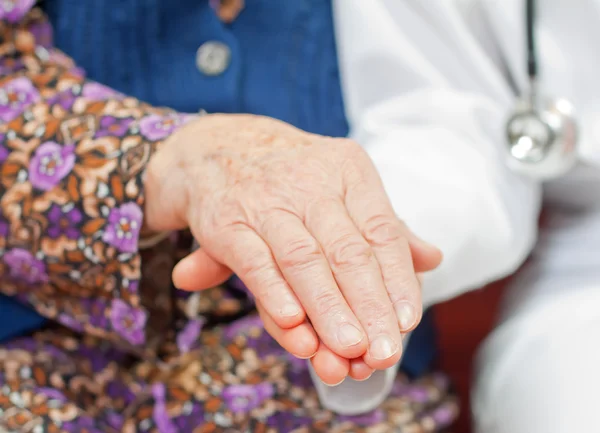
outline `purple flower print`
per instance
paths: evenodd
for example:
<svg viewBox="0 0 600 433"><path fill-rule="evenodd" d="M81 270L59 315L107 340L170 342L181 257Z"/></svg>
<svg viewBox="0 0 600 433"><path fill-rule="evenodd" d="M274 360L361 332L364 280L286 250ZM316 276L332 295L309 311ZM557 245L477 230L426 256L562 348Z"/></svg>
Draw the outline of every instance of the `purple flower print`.
<svg viewBox="0 0 600 433"><path fill-rule="evenodd" d="M30 337L18 338L20 339L5 341L7 342L3 345L6 349L13 350L13 349L20 350L31 351L38 350L38 343Z"/></svg>
<svg viewBox="0 0 600 433"><path fill-rule="evenodd" d="M39 147L29 163L29 178L32 185L40 190L47 191L55 187L65 177L70 173L75 163L74 146L61 146L54 142L46 142Z"/></svg>
<svg viewBox="0 0 600 433"><path fill-rule="evenodd" d="M305 416L291 412L278 412L268 418L267 423L268 426L278 432L290 432L303 427L305 428L312 425L314 421L312 417Z"/></svg>
<svg viewBox="0 0 600 433"><path fill-rule="evenodd" d="M10 227L9 228L9 223L4 216L0 208L0 238L6 238L8 235Z"/></svg>
<svg viewBox="0 0 600 433"><path fill-rule="evenodd" d="M35 38L36 45L40 45L47 48L51 45L53 36L51 24L47 22L38 22L30 25L28 29Z"/></svg>
<svg viewBox="0 0 600 433"><path fill-rule="evenodd" d="M235 413L241 413L248 412L258 407L267 399L273 396L274 392L274 389L272 384L266 382L255 385L233 385L228 387L223 390L222 396L230 410Z"/></svg>
<svg viewBox="0 0 600 433"><path fill-rule="evenodd" d="M120 207L111 209L108 219L108 223L103 234L103 241L115 247L121 252L132 253L136 252L139 235L142 223L142 211L137 204L131 202L121 205Z"/></svg>
<svg viewBox="0 0 600 433"><path fill-rule="evenodd" d="M108 412L104 418L105 423L111 428L117 431L123 431L123 427L125 420L124 421L124 416L116 412L110 411L108 411Z"/></svg>
<svg viewBox="0 0 600 433"><path fill-rule="evenodd" d="M66 327L78 332L82 332L84 328L82 322L71 316L65 313L61 313L56 317L57 322L58 322Z"/></svg>
<svg viewBox="0 0 600 433"><path fill-rule="evenodd" d="M205 416L204 409L203 405L199 402L194 402L190 401L185 403L185 405L191 405L191 410L187 411L184 415L180 415L173 420L175 424L181 433L186 432L191 432L193 431L205 423Z"/></svg>
<svg viewBox="0 0 600 433"><path fill-rule="evenodd" d="M130 389L129 389L125 383L119 380L112 380L106 385L105 392L108 397L114 400L120 399L128 405L133 402L136 398L136 394Z"/></svg>
<svg viewBox="0 0 600 433"><path fill-rule="evenodd" d="M339 416L340 421L349 421L356 424L363 426L369 426L383 422L385 420L385 416L382 410L378 409L373 411L365 414L353 416Z"/></svg>
<svg viewBox="0 0 600 433"><path fill-rule="evenodd" d="M64 394L56 389L45 387L39 387L37 388L36 389L36 394L40 394L43 395L50 400L56 400L62 403L66 403L67 399Z"/></svg>
<svg viewBox="0 0 600 433"><path fill-rule="evenodd" d="M66 212L63 211L60 206L53 204L47 216L50 224L46 232L51 239L56 239L63 235L70 239L74 240L78 238L80 233L79 229L79 225L83 219L82 213L79 209L74 207Z"/></svg>
<svg viewBox="0 0 600 433"><path fill-rule="evenodd" d="M127 291L131 294L138 294L139 292L139 287L140 281L138 280L129 280L128 284L126 287Z"/></svg>
<svg viewBox="0 0 600 433"><path fill-rule="evenodd" d="M9 151L6 147L5 144L5 134L0 134L0 164L4 162L7 159L10 152Z"/></svg>
<svg viewBox="0 0 600 433"><path fill-rule="evenodd" d="M448 427L455 421L456 415L456 411L452 407L446 406L436 408L432 413L429 414L438 425L440 427Z"/></svg>
<svg viewBox="0 0 600 433"><path fill-rule="evenodd" d="M422 385L400 382L395 382L392 389L390 395L396 397L406 397L412 401L419 403L425 403L430 400L431 395L431 391L426 387Z"/></svg>
<svg viewBox="0 0 600 433"><path fill-rule="evenodd" d="M88 321L90 325L96 328L105 329L107 325L108 320L106 316L106 312L109 307L107 301L103 299L99 298L93 298L82 300L82 304L89 315Z"/></svg>
<svg viewBox="0 0 600 433"><path fill-rule="evenodd" d="M199 319L197 320L190 320L182 330L178 334L176 339L178 348L181 353L188 353L194 346L197 342L201 331L205 321L204 319Z"/></svg>
<svg viewBox="0 0 600 433"><path fill-rule="evenodd" d="M98 347L93 345L81 344L77 351L77 356L89 361L93 372L98 373L103 370L111 363L122 363L127 357L124 352L122 352L112 346L108 347Z"/></svg>
<svg viewBox="0 0 600 433"><path fill-rule="evenodd" d="M140 120L139 125L141 134L151 141L162 140L174 132L176 128L182 124L182 119L176 115L168 116L150 115Z"/></svg>
<svg viewBox="0 0 600 433"><path fill-rule="evenodd" d="M433 373L433 382L435 386L442 390L447 390L450 386L449 378L442 374L438 373Z"/></svg>
<svg viewBox="0 0 600 433"><path fill-rule="evenodd" d="M232 339L238 335L247 335L249 329L256 327L264 328L262 321L258 315L249 315L233 322L226 327L224 331L225 338Z"/></svg>
<svg viewBox="0 0 600 433"><path fill-rule="evenodd" d="M178 430L176 426L170 418L165 404L163 403L157 404L153 408L153 418L156 426L159 432L164 433L178 433Z"/></svg>
<svg viewBox="0 0 600 433"><path fill-rule="evenodd" d="M60 105L63 109L67 111L71 109L75 101L75 96L71 90L61 92L57 94L48 100L48 105Z"/></svg>
<svg viewBox="0 0 600 433"><path fill-rule="evenodd" d="M160 383L156 383L152 385L151 390L152 397L154 398L155 402L159 402L164 403L166 398L166 388L164 384Z"/></svg>
<svg viewBox="0 0 600 433"><path fill-rule="evenodd" d="M77 356L80 356L90 364L91 369L94 373L98 373L104 369L112 360L108 359L101 351L96 348L85 345L81 345L78 349Z"/></svg>
<svg viewBox="0 0 600 433"><path fill-rule="evenodd" d="M120 93L110 88L95 82L89 82L84 85L82 92L82 96L92 101L97 100L97 101L124 96Z"/></svg>
<svg viewBox="0 0 600 433"><path fill-rule="evenodd" d="M155 400L155 403L153 409L153 419L158 429L162 433L177 433L178 430L171 420L166 407L165 398L166 391L164 384L156 384L152 386L152 394Z"/></svg>
<svg viewBox="0 0 600 433"><path fill-rule="evenodd" d="M246 346L251 349L255 350L256 352L261 354L262 357L273 356L279 357L287 353L266 331L262 330L258 336L250 335L246 335Z"/></svg>
<svg viewBox="0 0 600 433"><path fill-rule="evenodd" d="M285 359L288 365L288 369L291 371L300 371L304 372L304 371L308 372L308 362L306 359L302 359L298 358L291 354L285 351Z"/></svg>
<svg viewBox="0 0 600 433"><path fill-rule="evenodd" d="M33 338L31 337L24 337L14 340L6 341L3 345L4 348L9 349L26 350L24 351L40 353L43 352L52 358L54 362L71 364L72 360L66 352L49 343L41 343Z"/></svg>
<svg viewBox="0 0 600 433"><path fill-rule="evenodd" d="M312 379L309 372L307 365L309 361L296 358L290 355L287 373L287 378L291 384L298 387L307 389L312 387Z"/></svg>
<svg viewBox="0 0 600 433"><path fill-rule="evenodd" d="M0 89L0 120L7 122L12 120L19 116L24 111L26 107L32 104L40 99L40 95L28 78L21 77L12 80L6 83ZM0 5L4 2L0 0Z"/></svg>
<svg viewBox="0 0 600 433"><path fill-rule="evenodd" d="M63 431L71 432L76 433L85 431L87 433L103 433L103 431L98 428L93 418L86 415L79 415L71 421L64 422L61 427Z"/></svg>
<svg viewBox="0 0 600 433"><path fill-rule="evenodd" d="M24 17L34 4L36 0L0 0L0 20L5 20L13 23L18 21Z"/></svg>
<svg viewBox="0 0 600 433"><path fill-rule="evenodd" d="M144 310L137 308L133 308L121 299L113 299L111 306L110 319L114 330L126 340L134 345L139 345L145 342L145 327L147 319L147 314Z"/></svg>
<svg viewBox="0 0 600 433"><path fill-rule="evenodd" d="M291 384L298 387L303 388L311 388L312 380L308 369L308 365L309 361L304 359L300 359L286 352L284 355L284 359L286 362L288 367L287 372L287 377Z"/></svg>
<svg viewBox="0 0 600 433"><path fill-rule="evenodd" d="M48 277L47 277L44 263L33 256L29 251L22 249L13 249L4 254L4 261L10 269L10 274L14 279L25 282L29 284L33 284L47 281Z"/></svg>
<svg viewBox="0 0 600 433"><path fill-rule="evenodd" d="M99 123L99 127L95 135L96 138L101 137L111 136L118 137L123 137L127 132L133 120L132 118L118 118L111 116L103 116Z"/></svg>
<svg viewBox="0 0 600 433"><path fill-rule="evenodd" d="M20 59L15 59L11 58L10 60L4 59L0 62L0 75L7 75L18 70L23 69L25 63Z"/></svg>
<svg viewBox="0 0 600 433"><path fill-rule="evenodd" d="M407 391L409 387L408 385L401 381L395 381L392 387L392 389L389 396L398 397L404 396Z"/></svg>
<svg viewBox="0 0 600 433"><path fill-rule="evenodd" d="M52 357L56 362L67 363L72 362L72 358L69 357L68 353L56 347L49 343L43 344L43 351Z"/></svg>
<svg viewBox="0 0 600 433"><path fill-rule="evenodd" d="M410 400L419 403L425 403L429 400L430 396L430 391L425 387L416 385L410 387L406 392L406 394Z"/></svg>

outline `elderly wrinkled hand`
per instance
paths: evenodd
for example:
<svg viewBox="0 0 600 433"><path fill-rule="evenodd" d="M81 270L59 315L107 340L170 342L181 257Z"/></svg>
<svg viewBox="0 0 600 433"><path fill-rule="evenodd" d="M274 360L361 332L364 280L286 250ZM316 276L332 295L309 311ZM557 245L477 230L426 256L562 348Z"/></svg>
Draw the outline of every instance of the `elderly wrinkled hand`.
<svg viewBox="0 0 600 433"><path fill-rule="evenodd" d="M176 286L187 290L203 289L217 280L226 278L230 269L239 276L253 294L268 331L287 350L299 357L313 357L316 371L329 384L333 377L328 370L334 367L345 377L352 368L351 360L363 370L391 367L401 356L401 334L414 328L421 317L420 285L415 272L436 268L441 258L439 251L416 238L396 216L373 164L360 146L348 139L337 139L310 134L273 119L249 115L207 115L189 124L173 136L153 157L147 171L146 225L153 230L169 230L189 227L202 248L181 261L173 272Z"/></svg>

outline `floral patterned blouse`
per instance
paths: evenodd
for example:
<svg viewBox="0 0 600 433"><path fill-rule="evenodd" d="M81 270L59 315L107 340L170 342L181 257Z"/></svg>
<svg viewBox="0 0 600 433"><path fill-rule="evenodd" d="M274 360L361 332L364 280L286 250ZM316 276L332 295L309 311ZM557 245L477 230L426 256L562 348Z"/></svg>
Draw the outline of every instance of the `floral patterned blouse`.
<svg viewBox="0 0 600 433"><path fill-rule="evenodd" d="M195 116L151 106L88 79L69 57L52 47L52 31L44 14L34 6L35 0L0 0L0 275L0 293L13 297L53 321L51 327L0 346L0 430L35 432L285 432L289 431L356 432L427 432L447 429L458 412L444 376L432 375L413 383L400 374L391 397L381 409L361 417L341 417L320 408L305 362L286 354L266 333L253 309L251 297L242 285L215 288L201 294L179 292L171 286L170 275L174 262L188 253L193 241L189 233L177 233L146 246L143 241L144 170L151 156L166 138Z"/></svg>
<svg viewBox="0 0 600 433"><path fill-rule="evenodd" d="M142 259L138 247L144 204L143 177L144 167L161 142L192 117L152 107L85 78L85 74L61 53L51 48L51 31L42 14L37 9L26 15L34 0L24 0L17 2L3 2L1 36L3 40L0 87L0 163L2 167L2 198L0 220L3 280L2 292L16 297L42 314L76 330L107 338L135 349L156 349L170 320L170 285L157 286L150 292L140 289Z"/></svg>

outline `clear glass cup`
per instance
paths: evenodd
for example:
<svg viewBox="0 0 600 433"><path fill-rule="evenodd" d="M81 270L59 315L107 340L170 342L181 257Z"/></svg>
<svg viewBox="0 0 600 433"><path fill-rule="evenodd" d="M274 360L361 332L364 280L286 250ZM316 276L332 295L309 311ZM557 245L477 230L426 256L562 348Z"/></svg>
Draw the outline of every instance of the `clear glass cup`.
<svg viewBox="0 0 600 433"><path fill-rule="evenodd" d="M309 370L314 384L321 403L325 408L341 415L359 415L372 411L381 405L391 392L398 370L400 362L393 366L385 370L375 371L371 377L364 381L356 381L348 377L341 384L334 386L330 386L323 383L315 373L309 361ZM408 342L408 334L404 339L403 344L405 349Z"/></svg>

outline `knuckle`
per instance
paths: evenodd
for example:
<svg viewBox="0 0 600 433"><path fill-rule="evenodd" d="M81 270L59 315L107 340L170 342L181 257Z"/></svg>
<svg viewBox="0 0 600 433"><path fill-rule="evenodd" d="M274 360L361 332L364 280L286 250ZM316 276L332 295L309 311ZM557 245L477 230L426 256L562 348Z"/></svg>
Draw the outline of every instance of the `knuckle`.
<svg viewBox="0 0 600 433"><path fill-rule="evenodd" d="M202 201L202 206L194 206L198 213L190 215L188 219L191 221L198 221L201 225L203 232L216 238L220 238L224 234L240 230L247 229L248 215L246 205L235 197L227 198L220 196L210 199L199 199L198 202Z"/></svg>
<svg viewBox="0 0 600 433"><path fill-rule="evenodd" d="M400 260L386 260L381 263L382 272L384 276L386 287L406 288L410 286L410 280L407 274L414 272L413 267L409 267Z"/></svg>
<svg viewBox="0 0 600 433"><path fill-rule="evenodd" d="M346 155L352 157L358 158L362 158L365 153L363 148L355 141L351 139L347 138L340 138L336 140L339 142L335 144L337 149L338 149Z"/></svg>
<svg viewBox="0 0 600 433"><path fill-rule="evenodd" d="M400 283L401 290L388 290L388 294L391 304L395 306L395 305L408 299L412 299L420 296L417 294L411 294L411 290L408 290L408 283L404 284ZM394 282L395 286L398 287L398 282ZM401 282L406 280L402 279Z"/></svg>
<svg viewBox="0 0 600 433"><path fill-rule="evenodd" d="M340 237L331 242L329 250L328 259L333 269L334 273L341 273L349 271L354 271L369 266L373 261L373 253L369 245L361 239L359 239L353 235Z"/></svg>
<svg viewBox="0 0 600 433"><path fill-rule="evenodd" d="M396 264L391 266L391 269L386 269L385 272L386 273L385 284L388 289L388 293L391 301L394 303L400 300L410 297L414 297L420 295L420 288L416 281L411 276L412 269L407 269L400 265Z"/></svg>
<svg viewBox="0 0 600 433"><path fill-rule="evenodd" d="M342 174L349 188L351 189L363 184L367 177L364 170L356 160L352 158L348 158L342 165Z"/></svg>
<svg viewBox="0 0 600 433"><path fill-rule="evenodd" d="M341 313L343 308L342 302L339 296L332 292L328 290L315 294L314 300L316 307L316 313L318 317L325 318L332 317L337 315Z"/></svg>
<svg viewBox="0 0 600 433"><path fill-rule="evenodd" d="M351 140L346 139L341 141L338 149L341 162L341 172L348 183L352 185L357 185L363 182L370 170L372 169L372 165L364 149L357 143Z"/></svg>
<svg viewBox="0 0 600 433"><path fill-rule="evenodd" d="M319 245L315 239L307 236L306 238L298 239L289 243L282 252L281 257L279 260L282 267L291 271L303 271L312 267L317 264L321 257L321 250Z"/></svg>
<svg viewBox="0 0 600 433"><path fill-rule="evenodd" d="M369 217L365 222L363 230L363 234L366 240L373 246L387 246L399 242L404 238L401 224L399 222L396 218L389 216L380 214Z"/></svg>
<svg viewBox="0 0 600 433"><path fill-rule="evenodd" d="M254 210L252 219L258 223L262 231L281 231L290 216L295 216L288 206L284 205L284 200L280 200L276 193L270 192L269 193L269 199L264 201L261 206Z"/></svg>
<svg viewBox="0 0 600 433"><path fill-rule="evenodd" d="M393 314L390 301L384 301L373 296L364 299L360 301L358 305L358 309L363 317L367 317L370 322L368 323L371 327L374 323L380 323Z"/></svg>
<svg viewBox="0 0 600 433"><path fill-rule="evenodd" d="M266 301L272 300L274 296L276 296L280 293L281 285L281 281L277 278L267 277L259 282L253 294L259 299Z"/></svg>
<svg viewBox="0 0 600 433"><path fill-rule="evenodd" d="M304 213L310 217L316 219L321 218L325 215L332 214L338 209L339 209L340 203L339 197L335 195L320 191L320 193L307 198L305 204Z"/></svg>
<svg viewBox="0 0 600 433"><path fill-rule="evenodd" d="M249 254L241 261L240 272L241 276L250 279L255 280L259 278L264 278L264 275L270 274L272 270L272 261L269 255L264 253L256 253L254 254Z"/></svg>
<svg viewBox="0 0 600 433"><path fill-rule="evenodd" d="M381 266L384 279L384 284L387 290L391 303L395 305L397 302L408 299L418 299L421 295L421 287L419 282L415 275L412 263L403 263L401 260L385 261Z"/></svg>

